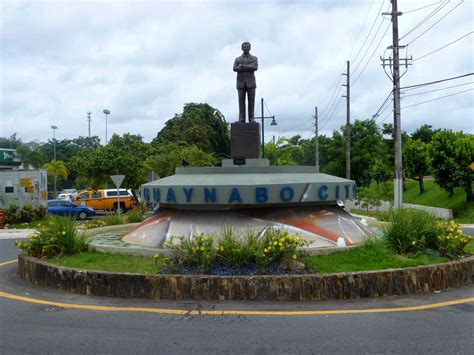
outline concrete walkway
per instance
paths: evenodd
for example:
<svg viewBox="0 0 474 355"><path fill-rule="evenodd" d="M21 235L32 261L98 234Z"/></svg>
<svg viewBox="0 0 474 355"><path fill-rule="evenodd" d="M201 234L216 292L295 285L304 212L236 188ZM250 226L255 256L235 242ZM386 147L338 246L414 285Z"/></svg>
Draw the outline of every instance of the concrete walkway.
<svg viewBox="0 0 474 355"><path fill-rule="evenodd" d="M27 238L29 233L32 233L37 231L33 229L0 229L0 240L5 239L14 239Z"/></svg>

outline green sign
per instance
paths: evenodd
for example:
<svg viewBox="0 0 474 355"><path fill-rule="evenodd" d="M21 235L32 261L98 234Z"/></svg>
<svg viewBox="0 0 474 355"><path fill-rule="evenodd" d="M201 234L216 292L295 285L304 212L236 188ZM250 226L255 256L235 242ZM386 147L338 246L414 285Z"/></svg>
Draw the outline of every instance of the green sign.
<svg viewBox="0 0 474 355"><path fill-rule="evenodd" d="M20 157L14 149L8 149L0 148L0 164L5 165L16 165L16 166L21 164L21 160Z"/></svg>

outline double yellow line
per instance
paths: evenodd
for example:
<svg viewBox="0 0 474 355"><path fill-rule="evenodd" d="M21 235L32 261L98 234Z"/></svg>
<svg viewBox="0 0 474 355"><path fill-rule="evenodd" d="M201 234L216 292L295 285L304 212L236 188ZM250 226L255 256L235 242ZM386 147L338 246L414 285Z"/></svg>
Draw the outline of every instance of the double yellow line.
<svg viewBox="0 0 474 355"><path fill-rule="evenodd" d="M474 302L474 297L460 299L417 306L390 308L334 310L319 310L297 311L270 311L220 310L187 310L144 307L129 307L105 306L78 304L50 301L29 297L20 296L0 291L0 297L25 302L53 306L68 309L77 309L101 311L126 312L138 312L153 313L175 315L245 315L288 316L319 315L333 315L356 314L389 313L415 311L432 309ZM0 263L0 267L16 262L15 260Z"/></svg>

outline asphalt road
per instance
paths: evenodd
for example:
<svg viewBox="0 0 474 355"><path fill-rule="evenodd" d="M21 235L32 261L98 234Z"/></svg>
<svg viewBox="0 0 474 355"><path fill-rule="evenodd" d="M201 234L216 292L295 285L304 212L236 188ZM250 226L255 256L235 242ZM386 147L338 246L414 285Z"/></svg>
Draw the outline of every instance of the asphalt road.
<svg viewBox="0 0 474 355"><path fill-rule="evenodd" d="M474 347L474 301L424 310L416 310L418 306L474 297L474 289L470 287L443 292L411 296L329 302L180 302L90 297L59 292L32 285L18 278L16 263L2 264L15 258L16 250L11 246L12 240L0 240L0 354L182 354L217 353L221 354L340 353L469 354ZM244 315L165 314L157 308L168 310L184 310L287 311L342 311L337 314L298 314L278 315L274 314ZM86 306L91 309L71 309L45 304L45 300ZM142 307L141 312L124 308L112 311L101 310L101 306L132 307ZM6 298L5 294L26 297L22 300ZM397 312L387 312L383 310L403 310L403 306L413 309ZM368 309L369 313L350 313ZM31 303L38 299L42 303Z"/></svg>

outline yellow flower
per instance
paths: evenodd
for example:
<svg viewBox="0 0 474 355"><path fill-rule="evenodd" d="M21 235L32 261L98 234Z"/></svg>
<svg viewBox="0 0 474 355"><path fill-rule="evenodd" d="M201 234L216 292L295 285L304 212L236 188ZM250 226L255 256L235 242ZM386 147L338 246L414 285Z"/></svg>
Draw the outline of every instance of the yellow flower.
<svg viewBox="0 0 474 355"><path fill-rule="evenodd" d="M293 259L294 261L297 257L296 253L295 255L294 253L292 257Z"/></svg>
<svg viewBox="0 0 474 355"><path fill-rule="evenodd" d="M203 251L206 249L203 247L200 248L202 252Z"/></svg>
<svg viewBox="0 0 474 355"><path fill-rule="evenodd" d="M267 248L264 248L263 251L265 253L269 252L268 251Z"/></svg>
<svg viewBox="0 0 474 355"><path fill-rule="evenodd" d="M62 235L65 235L67 233L64 231L63 230Z"/></svg>
<svg viewBox="0 0 474 355"><path fill-rule="evenodd" d="M416 241L412 241L412 245L416 245Z"/></svg>

